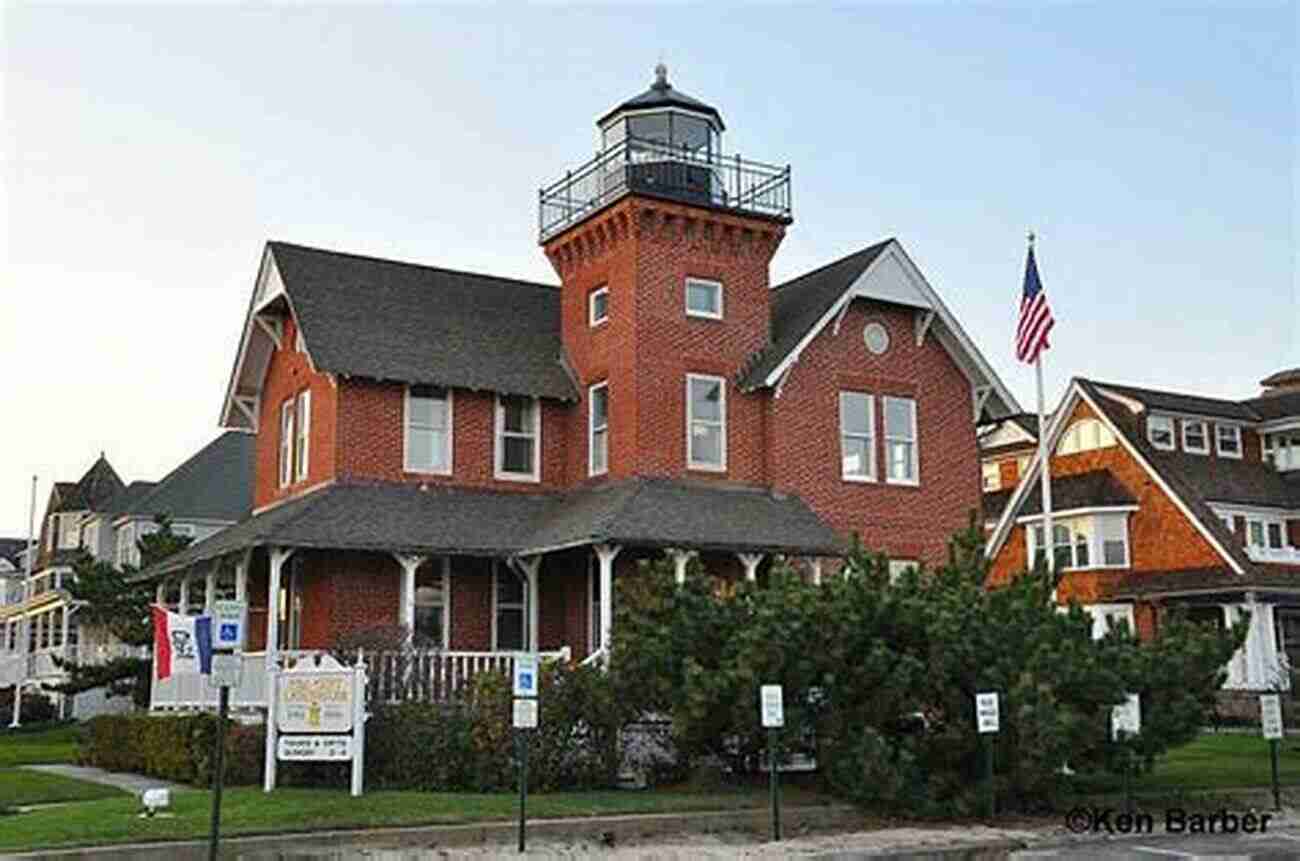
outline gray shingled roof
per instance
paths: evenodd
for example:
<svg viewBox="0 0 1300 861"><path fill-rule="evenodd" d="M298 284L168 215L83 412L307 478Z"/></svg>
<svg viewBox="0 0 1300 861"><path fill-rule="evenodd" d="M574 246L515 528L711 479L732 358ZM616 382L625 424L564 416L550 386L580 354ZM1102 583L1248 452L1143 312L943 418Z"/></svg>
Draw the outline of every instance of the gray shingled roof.
<svg viewBox="0 0 1300 861"><path fill-rule="evenodd" d="M842 551L834 532L798 498L761 491L665 480L635 479L562 494L486 491L392 483L348 483L331 485L245 520L183 550L149 572L149 576L166 573L250 547L272 545L295 547L477 555L524 554L584 543L609 542L639 546L781 552L830 556Z"/></svg>
<svg viewBox="0 0 1300 861"><path fill-rule="evenodd" d="M1266 566L1258 566L1244 575L1239 575L1225 568L1188 569L1164 572L1144 572L1127 574L1110 592L1110 597L1125 598L1147 598L1193 592L1239 592L1249 590L1259 592L1275 589L1290 591L1300 589L1300 571Z"/></svg>
<svg viewBox="0 0 1300 861"><path fill-rule="evenodd" d="M361 377L572 400L579 396L561 361L560 293L554 286L303 247L278 241L268 244L317 370Z"/></svg>
<svg viewBox="0 0 1300 861"><path fill-rule="evenodd" d="M741 375L739 382L744 389L760 387L766 378L814 327L846 290L867 268L893 240L887 239L807 273L774 288L771 293L771 343L755 357Z"/></svg>
<svg viewBox="0 0 1300 861"><path fill-rule="evenodd" d="M1109 471L1103 469L1065 476L1054 476L1051 482L1052 508L1058 512L1087 507L1110 507L1136 504L1136 499ZM1000 517L1015 489L983 494L984 516L991 518ZM1036 485L1025 497L1016 516L1036 516L1042 513L1041 494Z"/></svg>
<svg viewBox="0 0 1300 861"><path fill-rule="evenodd" d="M158 483L151 481L133 481L120 493L111 500L104 508L103 513L110 516L114 516L125 513L129 513L133 510L132 506L154 489Z"/></svg>
<svg viewBox="0 0 1300 861"><path fill-rule="evenodd" d="M1097 381L1090 381L1093 386L1110 390L1143 403L1152 410L1223 418L1247 422L1257 421L1259 417L1249 406L1242 402L1166 391L1161 391Z"/></svg>
<svg viewBox="0 0 1300 861"><path fill-rule="evenodd" d="M1300 367L1295 367L1282 370L1272 374L1260 381L1260 385L1267 387L1300 384Z"/></svg>
<svg viewBox="0 0 1300 861"><path fill-rule="evenodd" d="M1265 421L1289 417L1300 416L1300 391L1293 390L1272 394L1268 394L1243 402L1243 404Z"/></svg>
<svg viewBox="0 0 1300 861"><path fill-rule="evenodd" d="M236 431L226 431L154 485L140 488L128 498L123 498L114 515L145 515L151 517L164 513L174 520L199 519L234 522L243 519L251 512L256 437L252 434Z"/></svg>
<svg viewBox="0 0 1300 861"><path fill-rule="evenodd" d="M90 510L100 511L125 488L124 483L102 453L77 483L57 482L54 487L58 495L58 503L54 510L56 512Z"/></svg>

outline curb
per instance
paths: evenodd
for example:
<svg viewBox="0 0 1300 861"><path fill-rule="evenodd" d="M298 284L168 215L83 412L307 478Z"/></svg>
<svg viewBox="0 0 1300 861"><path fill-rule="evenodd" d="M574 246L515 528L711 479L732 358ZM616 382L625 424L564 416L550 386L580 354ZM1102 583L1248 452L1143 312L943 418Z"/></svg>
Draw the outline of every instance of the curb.
<svg viewBox="0 0 1300 861"><path fill-rule="evenodd" d="M362 848L407 849L456 848L513 844L517 837L517 822L498 821L465 825L390 827L371 829L323 831L223 838L220 857L229 861L278 861L285 853ZM655 814L532 820L528 824L528 841L581 840L618 846L668 834L733 832L765 835L769 826L769 810L759 808L741 811ZM0 855L0 859L46 859L50 861L207 861L207 841L191 841L121 844L110 846L36 850ZM862 825L863 813L848 805L786 807L782 810L783 830L792 836L814 830L847 830Z"/></svg>
<svg viewBox="0 0 1300 861"><path fill-rule="evenodd" d="M1026 848L1026 843L1016 840L991 840L939 847L911 848L872 851L866 850L840 850L811 856L812 861L859 861L863 859L893 859L897 861L1000 861L1007 858L1014 852Z"/></svg>

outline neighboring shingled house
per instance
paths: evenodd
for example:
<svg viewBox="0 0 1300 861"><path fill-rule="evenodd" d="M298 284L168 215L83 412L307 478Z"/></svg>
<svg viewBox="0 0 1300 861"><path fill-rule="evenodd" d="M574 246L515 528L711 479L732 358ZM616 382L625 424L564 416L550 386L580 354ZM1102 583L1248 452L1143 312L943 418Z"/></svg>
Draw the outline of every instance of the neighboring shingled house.
<svg viewBox="0 0 1300 861"><path fill-rule="evenodd" d="M248 597L253 649L317 649L365 628L399 623L451 653L508 656L522 649L597 653L609 643L613 578L635 576L637 560L670 557L680 573L692 555L723 576L762 578L776 555L794 560L812 575L842 553L852 532L899 564L942 561L948 537L981 505L975 424L1020 411L1013 398L897 240L885 240L771 289L768 268L791 220L788 170L721 156L719 112L672 89L662 72L651 88L601 118L602 153L540 195L540 241L561 282L556 286L272 242L264 249L222 409L222 425L256 433L254 516L163 563L155 576L201 582L206 592Z"/></svg>
<svg viewBox="0 0 1300 861"><path fill-rule="evenodd" d="M1242 694L1273 688L1300 659L1300 372L1293 370L1267 377L1261 397L1235 401L1079 379L1073 380L1045 434L1051 457L1054 565L1064 573L1058 596L1091 608L1100 634L1110 617L1125 619L1144 637L1157 629L1163 609L1178 605L1215 624L1229 624L1243 608L1252 612L1248 642L1232 663L1224 701L1253 715L1254 701ZM992 523L989 546L995 583L1026 569L1030 559L1045 556L1037 456L1033 449L1029 468L1014 487L985 494L985 515Z"/></svg>

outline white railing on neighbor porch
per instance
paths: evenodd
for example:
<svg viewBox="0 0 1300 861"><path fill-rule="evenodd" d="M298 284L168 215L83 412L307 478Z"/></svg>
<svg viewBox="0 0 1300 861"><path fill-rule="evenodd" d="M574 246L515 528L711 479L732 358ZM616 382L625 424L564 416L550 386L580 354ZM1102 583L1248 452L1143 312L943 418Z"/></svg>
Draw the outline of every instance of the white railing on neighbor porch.
<svg viewBox="0 0 1300 861"><path fill-rule="evenodd" d="M447 702L475 676L482 673L512 674L517 652L438 651L404 652L359 652L358 657L368 667L367 702L374 704L409 701L422 702ZM203 675L174 674L166 680L153 680L151 708L157 710L190 710L216 708L217 694ZM266 707L266 688L265 653L244 653L241 686L231 691L231 708L245 709ZM325 652L307 650L279 652L279 666L290 667L305 661L310 662ZM540 653L542 659L570 659L568 647L557 651Z"/></svg>
<svg viewBox="0 0 1300 861"><path fill-rule="evenodd" d="M52 681L61 677L66 671L58 665L58 661L86 664L101 664L118 657L135 657L148 658L150 653L148 647L136 647L119 644L103 645L46 647L26 654L12 653L0 656L0 688L10 686L20 679L27 681Z"/></svg>

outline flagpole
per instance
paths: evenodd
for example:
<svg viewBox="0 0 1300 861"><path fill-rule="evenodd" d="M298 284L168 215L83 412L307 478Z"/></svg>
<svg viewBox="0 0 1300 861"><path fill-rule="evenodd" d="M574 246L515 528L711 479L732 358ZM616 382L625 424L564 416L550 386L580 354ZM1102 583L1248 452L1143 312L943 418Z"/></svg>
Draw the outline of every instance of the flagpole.
<svg viewBox="0 0 1300 861"><path fill-rule="evenodd" d="M16 622L19 654L14 694L11 728L19 728L21 720L22 685L26 677L28 665L27 647L30 634L27 629L31 624L31 618L20 613ZM29 526L25 564L25 575L23 583L23 601L22 605L25 610L31 584L34 550L34 516L36 500L37 476L33 475L31 485L29 505Z"/></svg>
<svg viewBox="0 0 1300 861"><path fill-rule="evenodd" d="M1054 565L1054 543L1050 473L1050 462L1047 444L1047 428L1041 350L1039 350L1034 362L1036 377L1038 421L1038 440L1045 554L1045 560L1050 578ZM1035 235L1031 230L1027 236L1030 252L1034 247ZM1056 588L1052 589L1053 603L1056 597Z"/></svg>

